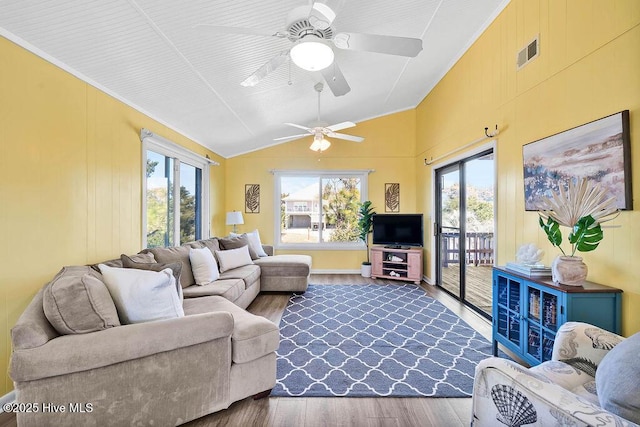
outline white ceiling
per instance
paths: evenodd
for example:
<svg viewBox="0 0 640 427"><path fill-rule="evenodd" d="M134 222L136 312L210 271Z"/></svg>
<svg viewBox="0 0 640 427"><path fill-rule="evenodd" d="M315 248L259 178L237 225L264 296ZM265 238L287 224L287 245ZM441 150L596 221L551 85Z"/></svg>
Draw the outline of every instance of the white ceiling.
<svg viewBox="0 0 640 427"><path fill-rule="evenodd" d="M58 0L54 1L0 0L0 35L10 39L221 155L231 157L275 144L273 138L301 133L283 122L307 125L317 119L317 95L312 86L323 78L320 73L303 71L294 65L283 65L254 87L243 87L238 84L275 55L291 46L288 39L247 35L217 34L195 24L209 24L263 29L275 32L284 29L286 15L295 7L308 4L308 0L92 0ZM352 90L345 95L336 98L326 86L321 96L322 120L332 124L347 121L357 122L416 107L462 54L506 5L509 0L346 0L332 26L333 30L419 38L423 39L423 50L416 58L334 49L336 60ZM358 134L357 127L343 133Z"/></svg>

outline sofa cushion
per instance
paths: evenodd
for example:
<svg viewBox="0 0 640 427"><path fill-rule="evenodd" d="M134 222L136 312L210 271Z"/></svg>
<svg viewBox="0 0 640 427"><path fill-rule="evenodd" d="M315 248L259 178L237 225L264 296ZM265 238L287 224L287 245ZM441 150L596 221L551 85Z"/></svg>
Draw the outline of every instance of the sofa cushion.
<svg viewBox="0 0 640 427"><path fill-rule="evenodd" d="M295 276L300 276L305 277L309 275L312 261L311 257L307 255L274 255L276 256L263 257L253 262L260 266L262 276L280 276L284 277Z"/></svg>
<svg viewBox="0 0 640 427"><path fill-rule="evenodd" d="M219 242L222 249L225 250L237 249L242 247L247 246L249 254L252 260L258 259L259 257L255 250L251 246L249 239L245 233L241 235L235 235L228 237L219 239Z"/></svg>
<svg viewBox="0 0 640 427"><path fill-rule="evenodd" d="M599 401L602 408L619 416L640 425L640 364L637 359L640 352L640 331L618 344L605 355L600 363L596 372L596 384Z"/></svg>
<svg viewBox="0 0 640 427"><path fill-rule="evenodd" d="M192 298L217 295L221 296L230 301L234 302L242 295L245 289L245 283L242 279L233 278L231 279L220 279L214 282L202 286L198 285L194 285L183 289L184 295L187 298Z"/></svg>
<svg viewBox="0 0 640 427"><path fill-rule="evenodd" d="M196 285L205 285L217 280L219 278L220 274L217 263L212 252L208 248L204 247L202 248L190 248L189 256Z"/></svg>
<svg viewBox="0 0 640 427"><path fill-rule="evenodd" d="M176 287L175 279L170 268L158 272L134 269L116 268L100 264L99 266L104 278L105 283L115 303L121 322L127 324L140 323L157 320L184 317L184 312Z"/></svg>
<svg viewBox="0 0 640 427"><path fill-rule="evenodd" d="M259 266L252 264L236 268L226 271L220 275L220 279L242 279L244 284L245 289L251 286L259 280L261 272L261 270Z"/></svg>
<svg viewBox="0 0 640 427"><path fill-rule="evenodd" d="M98 273L88 266L63 267L60 271L44 289L43 296L43 309L47 318L56 331L62 335L94 332L120 325L116 308L107 288Z"/></svg>
<svg viewBox="0 0 640 427"><path fill-rule="evenodd" d="M215 255L217 259L221 274L229 270L248 265L253 264L252 260L249 254L248 245L239 248L221 251L215 251Z"/></svg>
<svg viewBox="0 0 640 427"><path fill-rule="evenodd" d="M216 311L229 312L234 318L234 327L232 335L232 360L236 363L245 363L262 357L276 350L279 345L279 329L274 323L263 317L251 314L227 300L216 296L210 297L185 299L184 308L186 316Z"/></svg>
<svg viewBox="0 0 640 427"><path fill-rule="evenodd" d="M132 268L159 272L167 268L171 269L175 278L177 291L181 299L183 298L182 288L180 285L180 280L182 268L182 263L180 262L169 263L145 262L136 262L133 257L123 254L121 256L122 268Z"/></svg>
<svg viewBox="0 0 640 427"><path fill-rule="evenodd" d="M190 246L179 246L177 247L161 247L151 248L143 250L144 253L152 253L158 263L165 263L182 262L182 270L180 278L180 283L183 289L196 283L193 275L192 268L189 257Z"/></svg>

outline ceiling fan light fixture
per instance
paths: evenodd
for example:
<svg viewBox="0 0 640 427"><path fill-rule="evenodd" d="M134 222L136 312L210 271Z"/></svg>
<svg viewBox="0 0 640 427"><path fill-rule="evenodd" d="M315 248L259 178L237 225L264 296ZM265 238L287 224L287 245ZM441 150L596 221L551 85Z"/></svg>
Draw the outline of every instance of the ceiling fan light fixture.
<svg viewBox="0 0 640 427"><path fill-rule="evenodd" d="M300 40L291 48L290 54L292 61L299 67L307 71L319 71L326 68L333 63L334 57L334 53L331 47L319 38L314 36L308 36Z"/></svg>
<svg viewBox="0 0 640 427"><path fill-rule="evenodd" d="M314 137L314 140L310 147L311 151L321 152L326 150L330 147L331 143L323 137L317 138L319 137Z"/></svg>

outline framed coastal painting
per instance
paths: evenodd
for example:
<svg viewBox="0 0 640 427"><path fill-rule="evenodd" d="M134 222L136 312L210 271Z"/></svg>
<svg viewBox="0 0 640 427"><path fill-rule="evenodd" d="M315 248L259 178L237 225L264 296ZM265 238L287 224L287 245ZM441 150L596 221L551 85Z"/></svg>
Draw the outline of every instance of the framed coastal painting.
<svg viewBox="0 0 640 427"><path fill-rule="evenodd" d="M625 110L554 135L523 145L525 210L530 211L537 211L541 197L549 197L552 192L557 192L561 185L565 188L570 180L584 178L596 182L616 198L618 208L622 210L632 210L631 168L630 151L629 111Z"/></svg>

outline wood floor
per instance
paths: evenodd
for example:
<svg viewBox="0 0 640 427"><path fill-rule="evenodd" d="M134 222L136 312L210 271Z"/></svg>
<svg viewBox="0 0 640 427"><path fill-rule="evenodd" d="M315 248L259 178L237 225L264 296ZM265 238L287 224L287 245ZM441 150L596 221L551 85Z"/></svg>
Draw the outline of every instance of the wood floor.
<svg viewBox="0 0 640 427"><path fill-rule="evenodd" d="M492 302L491 304L492 294L492 265L479 265L467 264L465 272L466 283L465 294L466 300L491 316ZM458 264L449 264L449 267L442 267L442 286L449 291L456 295L459 295L460 281L460 269Z"/></svg>
<svg viewBox="0 0 640 427"><path fill-rule="evenodd" d="M412 426L470 426L471 398L461 398L298 398L270 397L255 401L250 398L234 403L227 409L190 422L186 426L193 427L216 426L293 426L297 427L328 426L395 426L399 427ZM486 338L491 340L491 324L484 318L455 300L439 288L422 283L422 286L428 295L440 301ZM248 308L250 312L263 316L278 324L290 295L283 293L269 293L259 295ZM358 275L311 275L310 284L333 284L400 283L395 281L366 279ZM16 426L15 417L3 412L0 416L0 427Z"/></svg>

